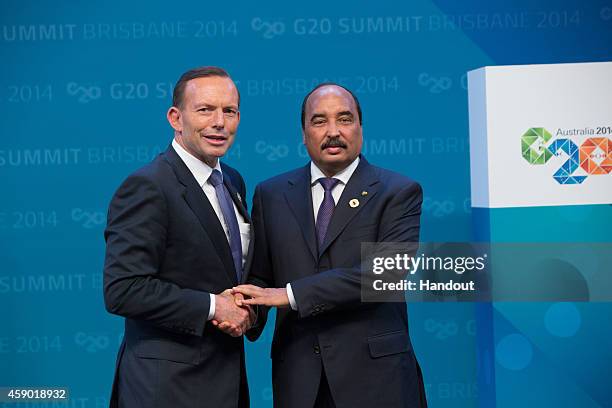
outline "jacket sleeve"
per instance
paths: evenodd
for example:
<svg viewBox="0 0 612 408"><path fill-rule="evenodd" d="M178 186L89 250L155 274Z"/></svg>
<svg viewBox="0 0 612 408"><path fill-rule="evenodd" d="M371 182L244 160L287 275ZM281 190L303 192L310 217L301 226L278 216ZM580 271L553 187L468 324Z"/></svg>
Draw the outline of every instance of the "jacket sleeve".
<svg viewBox="0 0 612 408"><path fill-rule="evenodd" d="M358 259L354 268L338 268L332 269L290 282L297 305L298 313L301 318L313 316L323 313L358 307L365 307L369 305L361 301L361 289L362 281L360 259ZM422 197L422 189L418 183L413 182L394 195L382 213L379 223L379 233L377 242L418 242L419 238Z"/></svg>
<svg viewBox="0 0 612 408"><path fill-rule="evenodd" d="M247 283L262 287L269 287L274 286L274 281L272 267L269 254L268 242L266 236L261 193L259 185L254 192L252 215L253 226L255 233L254 252L252 264ZM260 306L257 309L257 319L253 327L245 334L250 341L255 341L262 333L267 321L268 307Z"/></svg>
<svg viewBox="0 0 612 408"><path fill-rule="evenodd" d="M173 283L159 278L158 273L165 255L168 216L165 199L163 193L157 184L149 178L141 175L132 175L119 187L109 206L107 225L105 232L106 250L104 269L104 298L106 309L111 313L133 319L143 320L159 327L175 332L202 336L210 307L210 293L180 287Z"/></svg>

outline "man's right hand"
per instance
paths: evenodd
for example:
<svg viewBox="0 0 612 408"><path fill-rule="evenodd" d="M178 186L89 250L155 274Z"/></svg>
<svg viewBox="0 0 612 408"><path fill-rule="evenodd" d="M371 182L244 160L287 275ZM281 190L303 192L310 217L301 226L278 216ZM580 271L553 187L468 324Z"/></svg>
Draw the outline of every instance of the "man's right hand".
<svg viewBox="0 0 612 408"><path fill-rule="evenodd" d="M246 307L239 307L236 303L234 296L231 292L231 289L228 289L219 294L215 295L215 313L212 320L212 324L216 326L224 332L234 337L238 337L244 334L249 329L252 324L252 318L250 309Z"/></svg>

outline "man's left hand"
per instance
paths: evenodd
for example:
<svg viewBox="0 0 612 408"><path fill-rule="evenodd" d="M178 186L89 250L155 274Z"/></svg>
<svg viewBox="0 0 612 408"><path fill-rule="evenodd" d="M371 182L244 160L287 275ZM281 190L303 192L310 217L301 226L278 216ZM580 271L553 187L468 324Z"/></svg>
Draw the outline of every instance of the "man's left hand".
<svg viewBox="0 0 612 408"><path fill-rule="evenodd" d="M290 306L286 288L263 288L253 285L240 285L233 288L231 292L235 294L239 293L247 297L243 300L237 300L238 305L259 305L283 308Z"/></svg>
<svg viewBox="0 0 612 408"><path fill-rule="evenodd" d="M245 319L240 321L239 323L226 321L220 321L215 318L211 320L211 323L223 332L234 337L238 337L244 335L252 326L255 322L256 314L251 306L238 304L244 298L242 294L238 293L233 293L231 289L227 289L218 296L230 298L235 307L246 310L248 314Z"/></svg>

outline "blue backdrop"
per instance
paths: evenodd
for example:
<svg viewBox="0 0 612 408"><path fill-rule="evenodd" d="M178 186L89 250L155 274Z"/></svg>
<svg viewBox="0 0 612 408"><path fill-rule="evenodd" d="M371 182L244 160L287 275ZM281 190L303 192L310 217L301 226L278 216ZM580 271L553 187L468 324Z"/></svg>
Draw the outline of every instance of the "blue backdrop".
<svg viewBox="0 0 612 408"><path fill-rule="evenodd" d="M241 122L237 139L226 161L243 172L251 196L255 183L307 162L299 120L301 100L313 85L326 80L338 81L359 95L364 113L364 153L372 163L404 173L421 182L424 190L422 241L515 240L608 241L612 225L611 206L472 212L470 200L466 71L486 65L599 61L612 60L612 3L608 0L514 1L448 0L313 2L149 2L3 1L0 7L0 55L5 74L0 77L1 138L0 172L5 189L0 206L0 307L3 323L0 332L0 386L70 386L73 407L101 407L107 405L116 353L122 334L122 320L105 313L102 298L103 231L109 200L123 178L167 147L173 134L165 118L174 82L183 71L199 65L220 65L230 72L242 93ZM419 304L410 306L411 335L424 372L431 407L505 406L611 407L608 373L612 357L609 339L612 308L604 304L554 304L500 305L483 309L470 304ZM270 407L272 398L269 351L272 332L270 323L260 341L248 345L247 360L253 407ZM533 236L529 220L543 226Z"/></svg>

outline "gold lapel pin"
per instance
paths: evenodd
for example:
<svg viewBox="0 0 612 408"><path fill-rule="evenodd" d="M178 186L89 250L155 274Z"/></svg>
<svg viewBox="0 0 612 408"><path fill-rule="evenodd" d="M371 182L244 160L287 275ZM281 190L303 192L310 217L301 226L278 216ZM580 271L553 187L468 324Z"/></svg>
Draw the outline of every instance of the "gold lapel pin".
<svg viewBox="0 0 612 408"><path fill-rule="evenodd" d="M368 192L366 191L362 191L361 194L363 196L367 196L368 194Z"/></svg>
<svg viewBox="0 0 612 408"><path fill-rule="evenodd" d="M351 208L355 208L359 206L359 200L354 198L349 201L349 205Z"/></svg>

